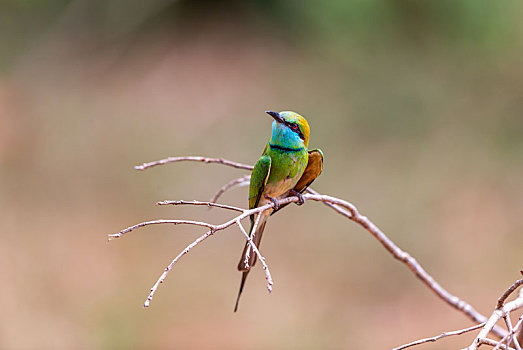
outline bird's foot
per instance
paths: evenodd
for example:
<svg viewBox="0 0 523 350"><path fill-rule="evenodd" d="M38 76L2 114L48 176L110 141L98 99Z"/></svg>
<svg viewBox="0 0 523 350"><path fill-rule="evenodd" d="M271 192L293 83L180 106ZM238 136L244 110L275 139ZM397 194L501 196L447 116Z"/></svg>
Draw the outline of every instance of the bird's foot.
<svg viewBox="0 0 523 350"><path fill-rule="evenodd" d="M293 189L292 188L289 192L290 195L298 197L299 201L295 203L298 205L303 205L305 201L305 200L302 194Z"/></svg>
<svg viewBox="0 0 523 350"><path fill-rule="evenodd" d="M274 206L273 207L274 211L277 211L278 210L280 206L277 200L274 198L266 195L265 197L272 202Z"/></svg>

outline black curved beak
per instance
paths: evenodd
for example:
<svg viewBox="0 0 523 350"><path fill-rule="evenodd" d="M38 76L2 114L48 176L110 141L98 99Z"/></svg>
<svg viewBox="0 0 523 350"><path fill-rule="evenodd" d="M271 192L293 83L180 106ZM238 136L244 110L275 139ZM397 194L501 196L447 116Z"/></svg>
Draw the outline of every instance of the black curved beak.
<svg viewBox="0 0 523 350"><path fill-rule="evenodd" d="M283 118L278 112L270 111L269 111L264 112L266 113L272 117L279 123L284 123L284 119Z"/></svg>

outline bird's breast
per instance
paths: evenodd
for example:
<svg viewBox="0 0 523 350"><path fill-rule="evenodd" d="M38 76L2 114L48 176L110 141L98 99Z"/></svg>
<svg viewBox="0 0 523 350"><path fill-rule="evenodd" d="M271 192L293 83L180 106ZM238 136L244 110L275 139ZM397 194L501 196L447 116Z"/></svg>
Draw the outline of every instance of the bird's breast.
<svg viewBox="0 0 523 350"><path fill-rule="evenodd" d="M269 177L265 187L265 194L275 198L281 196L294 187L302 175L307 164L308 155L306 150L296 152L270 152L272 163Z"/></svg>
<svg viewBox="0 0 523 350"><path fill-rule="evenodd" d="M268 196L271 197L275 198L281 196L295 186L297 180L291 177L287 177L275 182L271 182L266 184L264 193Z"/></svg>

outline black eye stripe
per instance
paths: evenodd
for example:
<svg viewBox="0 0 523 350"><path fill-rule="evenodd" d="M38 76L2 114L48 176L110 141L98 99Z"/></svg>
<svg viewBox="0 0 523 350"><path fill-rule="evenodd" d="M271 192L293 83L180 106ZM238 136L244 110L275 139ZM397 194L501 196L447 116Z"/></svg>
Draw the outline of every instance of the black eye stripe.
<svg viewBox="0 0 523 350"><path fill-rule="evenodd" d="M302 140L305 140L304 136L298 124L294 123L285 122L286 126L290 128L293 132L297 133ZM297 129L293 129L293 126L297 127L295 128Z"/></svg>

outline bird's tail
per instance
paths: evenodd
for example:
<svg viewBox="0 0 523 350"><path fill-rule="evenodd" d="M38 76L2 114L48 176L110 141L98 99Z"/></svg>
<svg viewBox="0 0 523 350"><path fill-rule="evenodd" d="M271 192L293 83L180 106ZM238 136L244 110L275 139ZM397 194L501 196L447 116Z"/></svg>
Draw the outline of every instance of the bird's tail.
<svg viewBox="0 0 523 350"><path fill-rule="evenodd" d="M251 269L254 265L256 263L257 257L256 253L251 248L249 249L250 246L249 242L246 242L241 258L238 264L238 270L243 272L240 287L235 305L234 312L237 312L239 302L244 286L247 276ZM265 226L268 215L261 214L259 215L264 215L260 219L259 225L254 234L253 242L257 248L259 247ZM251 225L250 232L251 237L254 224L254 220L252 220ZM248 249L250 251L248 260L248 264L246 264L246 255Z"/></svg>
<svg viewBox="0 0 523 350"><path fill-rule="evenodd" d="M242 277L239 291L237 297L234 309L234 312L236 312L238 308L240 297L242 293L247 276L249 272L249 270L247 270L242 273Z"/></svg>

